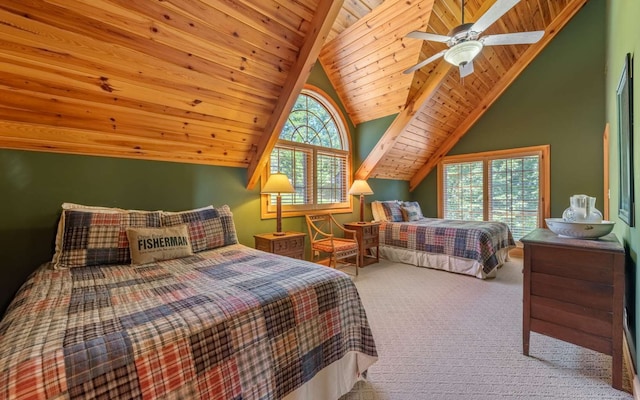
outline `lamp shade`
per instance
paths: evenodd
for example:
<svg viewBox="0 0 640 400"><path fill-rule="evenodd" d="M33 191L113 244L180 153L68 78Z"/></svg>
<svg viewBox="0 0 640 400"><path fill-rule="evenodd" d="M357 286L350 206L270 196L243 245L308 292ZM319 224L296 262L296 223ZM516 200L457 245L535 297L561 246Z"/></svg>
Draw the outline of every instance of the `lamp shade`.
<svg viewBox="0 0 640 400"><path fill-rule="evenodd" d="M267 194L292 193L296 192L291 184L286 174L280 173L274 173L270 175L260 193Z"/></svg>
<svg viewBox="0 0 640 400"><path fill-rule="evenodd" d="M372 195L373 193L372 189L370 187L366 181L367 180L354 180L354 181L349 191L350 196L351 195Z"/></svg>
<svg viewBox="0 0 640 400"><path fill-rule="evenodd" d="M461 42L448 49L444 55L444 59L448 62L456 66L460 66L462 64L466 64L473 60L480 52L483 48L483 44L479 41L475 40L470 40Z"/></svg>

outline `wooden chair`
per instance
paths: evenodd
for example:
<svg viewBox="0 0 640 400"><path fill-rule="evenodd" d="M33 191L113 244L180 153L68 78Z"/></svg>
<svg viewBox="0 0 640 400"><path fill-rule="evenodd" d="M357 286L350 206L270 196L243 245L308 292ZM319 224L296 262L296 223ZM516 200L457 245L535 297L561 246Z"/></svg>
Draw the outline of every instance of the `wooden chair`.
<svg viewBox="0 0 640 400"><path fill-rule="evenodd" d="M358 276L359 260L359 247L356 235L356 231L347 229L335 220L331 214L311 214L305 216L309 232L311 252L311 261L323 264L338 269L338 263L342 266L355 265L355 275ZM348 259L353 259L353 262L349 262Z"/></svg>

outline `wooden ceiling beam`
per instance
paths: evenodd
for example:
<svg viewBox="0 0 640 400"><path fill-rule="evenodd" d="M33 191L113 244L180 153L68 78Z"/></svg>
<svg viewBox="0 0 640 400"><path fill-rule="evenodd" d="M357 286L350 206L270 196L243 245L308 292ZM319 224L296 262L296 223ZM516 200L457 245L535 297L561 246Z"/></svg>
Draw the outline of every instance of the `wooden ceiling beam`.
<svg viewBox="0 0 640 400"><path fill-rule="evenodd" d="M441 60L436 67L420 90L407 104L403 109L396 117L382 137L357 170L355 175L355 179L367 179L377 164L393 147L402 133L415 117L426 102L438 89L450 70L451 64L443 60Z"/></svg>
<svg viewBox="0 0 640 400"><path fill-rule="evenodd" d="M342 6L344 0L335 1L320 1L311 25L305 42L296 61L290 71L278 101L267 123L264 131L248 166L248 176L247 189L253 189L269 159L270 154L278 139L279 134L287 119L290 111L309 76L323 45Z"/></svg>
<svg viewBox="0 0 640 400"><path fill-rule="evenodd" d="M530 46L522 55L511 68L496 84L483 100L445 141L431 157L411 178L409 182L409 190L413 191L468 131L500 96L530 63L551 41L557 34L587 2L589 0L572 0L563 10L551 23L547 28L543 37L540 41Z"/></svg>

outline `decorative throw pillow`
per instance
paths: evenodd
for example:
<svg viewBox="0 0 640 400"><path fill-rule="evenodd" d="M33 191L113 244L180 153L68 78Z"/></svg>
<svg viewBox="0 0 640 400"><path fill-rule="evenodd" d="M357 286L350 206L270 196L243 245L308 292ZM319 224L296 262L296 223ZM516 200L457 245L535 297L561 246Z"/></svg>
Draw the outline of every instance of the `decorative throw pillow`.
<svg viewBox="0 0 640 400"><path fill-rule="evenodd" d="M417 201L406 201L402 203L402 208L403 216L405 221L415 221L424 218L420 205Z"/></svg>
<svg viewBox="0 0 640 400"><path fill-rule="evenodd" d="M78 267L109 264L129 264L131 261L126 229L130 227L161 227L161 212L113 212L109 210L81 211L74 209L63 210L64 223L60 245L60 252L54 256L54 268L65 267Z"/></svg>
<svg viewBox="0 0 640 400"><path fill-rule="evenodd" d="M422 219L421 212L420 208L413 205L408 205L407 207L406 205L401 207L401 209L403 216L404 221L417 221L421 219Z"/></svg>
<svg viewBox="0 0 640 400"><path fill-rule="evenodd" d="M132 264L137 265L150 263L156 261L166 260L185 257L193 254L192 247L189 238L187 224L168 227L154 228L127 228L126 232L129 243Z"/></svg>
<svg viewBox="0 0 640 400"><path fill-rule="evenodd" d="M396 201L384 201L386 202L381 202L384 212L386 220L392 222L403 222L403 217L400 203Z"/></svg>
<svg viewBox="0 0 640 400"><path fill-rule="evenodd" d="M162 226L171 226L183 224L187 224L189 236L192 247L194 253L215 248L238 243L235 227L233 220L233 215L228 205L217 208L210 206L198 209L179 212L163 212L162 221Z"/></svg>
<svg viewBox="0 0 640 400"><path fill-rule="evenodd" d="M384 212L382 209L381 203L378 201L372 201L371 203L371 207L373 219L375 221L381 221L385 220Z"/></svg>
<svg viewBox="0 0 640 400"><path fill-rule="evenodd" d="M98 206L89 206L80 204L64 202L61 207L63 211L68 209L73 209L77 211L85 211L92 212L97 211L111 213L117 213L126 212L126 210L115 208L106 207ZM56 236L55 243L55 250L52 262L54 265L57 264L59 257L61 253L63 236L65 221L65 214L66 213L62 212L59 219Z"/></svg>

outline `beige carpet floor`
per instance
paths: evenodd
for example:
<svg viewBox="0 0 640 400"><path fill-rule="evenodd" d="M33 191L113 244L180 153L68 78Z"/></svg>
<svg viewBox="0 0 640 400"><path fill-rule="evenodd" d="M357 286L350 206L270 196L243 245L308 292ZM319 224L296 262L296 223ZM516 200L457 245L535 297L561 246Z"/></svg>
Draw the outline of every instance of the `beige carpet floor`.
<svg viewBox="0 0 640 400"><path fill-rule="evenodd" d="M632 399L630 382L625 378L624 384L629 393L611 388L611 357L535 333L531 334L530 357L522 355L522 259L513 259L500 269L497 278L484 281L472 277L385 261L365 267L354 280L366 309L379 353L379 360L369 370L367 381L357 383L351 392L340 400L504 399Z"/></svg>

